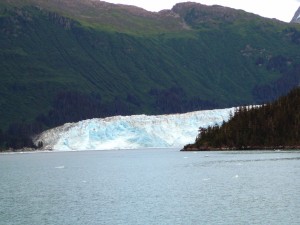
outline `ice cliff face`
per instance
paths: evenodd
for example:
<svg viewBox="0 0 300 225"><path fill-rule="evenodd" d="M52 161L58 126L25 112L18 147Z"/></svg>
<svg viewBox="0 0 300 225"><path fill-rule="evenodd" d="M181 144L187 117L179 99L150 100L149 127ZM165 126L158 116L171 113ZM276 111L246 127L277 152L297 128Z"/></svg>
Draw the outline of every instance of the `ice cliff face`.
<svg viewBox="0 0 300 225"><path fill-rule="evenodd" d="M233 107L228 109L198 111L184 114L180 114L153 116L140 115L126 116L118 116L101 119L94 119L86 120L76 123L68 123L64 125L44 132L34 139L34 143L43 142L44 149L48 149L60 151L71 150L97 150L120 149L153 148L182 147L186 144L193 142L198 134L199 127L206 127L210 125L219 124L229 119L230 112L234 111Z"/></svg>

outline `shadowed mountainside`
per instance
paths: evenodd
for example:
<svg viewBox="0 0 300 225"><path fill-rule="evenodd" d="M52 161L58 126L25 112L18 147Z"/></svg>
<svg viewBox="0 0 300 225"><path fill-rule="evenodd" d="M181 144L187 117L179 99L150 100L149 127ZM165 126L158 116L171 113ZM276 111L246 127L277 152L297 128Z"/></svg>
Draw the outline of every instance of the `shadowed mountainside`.
<svg viewBox="0 0 300 225"><path fill-rule="evenodd" d="M175 5L172 10L164 10L158 13L149 12L136 7L112 4L100 1L86 0L2 0L0 4L0 67L1 74L0 93L0 125L6 137L29 136L33 133L68 122L74 122L84 119L117 115L178 113L204 109L220 108L248 104L258 104L272 100L286 93L300 82L299 70L300 58L299 52L300 42L300 31L298 26L264 18L242 11L219 6L207 6L195 3L183 3Z"/></svg>
<svg viewBox="0 0 300 225"><path fill-rule="evenodd" d="M300 124L300 88L297 88L289 93L288 95L280 98L272 103L266 104L261 107L242 107L237 110L232 118L221 126L217 126L205 128L200 128L200 132L194 144L185 145L184 150L198 150L243 149L247 150L256 149L287 149L300 148L300 134L299 130Z"/></svg>

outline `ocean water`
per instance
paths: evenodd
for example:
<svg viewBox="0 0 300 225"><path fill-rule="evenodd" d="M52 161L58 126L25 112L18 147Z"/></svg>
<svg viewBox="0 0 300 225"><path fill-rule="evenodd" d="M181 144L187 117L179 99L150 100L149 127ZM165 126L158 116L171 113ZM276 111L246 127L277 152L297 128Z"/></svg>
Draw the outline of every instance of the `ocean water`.
<svg viewBox="0 0 300 225"><path fill-rule="evenodd" d="M0 225L100 225L104 224L113 225L132 225L136 224L147 225L217 225L253 225L257 224L266 225L300 225L299 211L300 207L300 151L283 152L269 151L239 152L181 152L177 149L142 149L138 150L93 151L10 154L0 154Z"/></svg>

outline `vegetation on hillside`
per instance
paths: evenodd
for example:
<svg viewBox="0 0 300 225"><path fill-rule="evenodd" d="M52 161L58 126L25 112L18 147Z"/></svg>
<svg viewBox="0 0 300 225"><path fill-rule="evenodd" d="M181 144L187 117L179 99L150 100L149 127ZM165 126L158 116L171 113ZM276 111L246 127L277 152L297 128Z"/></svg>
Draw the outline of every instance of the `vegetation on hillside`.
<svg viewBox="0 0 300 225"><path fill-rule="evenodd" d="M259 104L273 100L286 93L300 83L300 59L299 50L300 44L300 30L298 26L264 18L244 12L217 6L210 7L192 3L178 4L173 9L157 13L153 13L134 7L125 6L90 0L2 0L0 4L0 127L2 131L2 148L21 146L34 134L51 127L94 117L103 117L115 115L179 113L196 110L226 107L249 104Z"/></svg>
<svg viewBox="0 0 300 225"><path fill-rule="evenodd" d="M187 29L184 24L184 21L173 13L168 11L163 11L159 13L150 12L138 7L118 4L112 4L104 1L96 0L53 0L49 1L45 0L2 0L0 3L0 7L7 9L21 9L33 7L40 10L50 13L52 19L62 22L62 17L76 21L86 27L94 29L100 29L109 32L115 31L135 35L146 35L159 34L169 32L179 32L184 31Z"/></svg>
<svg viewBox="0 0 300 225"><path fill-rule="evenodd" d="M237 109L233 117L228 122L224 122L222 126L216 126L205 128L200 128L198 137L196 139L195 143L185 146L185 150L199 149L199 150L222 149L270 149L293 148L300 148L300 88L297 88L289 93L288 95L280 98L272 103L266 104L260 107L241 107Z"/></svg>

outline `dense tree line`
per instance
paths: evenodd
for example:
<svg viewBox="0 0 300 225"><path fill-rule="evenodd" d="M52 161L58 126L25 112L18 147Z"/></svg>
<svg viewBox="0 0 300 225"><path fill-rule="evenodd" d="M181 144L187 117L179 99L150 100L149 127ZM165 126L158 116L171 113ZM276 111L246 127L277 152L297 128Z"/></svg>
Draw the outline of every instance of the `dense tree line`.
<svg viewBox="0 0 300 225"><path fill-rule="evenodd" d="M296 88L286 96L280 98L275 102L258 107L241 107L237 109L235 113L228 122L224 122L221 126L216 125L212 127L204 128L199 128L199 134L194 144L185 146L185 149L201 149L205 150L212 149L253 149L276 148L290 148L300 147L300 88Z"/></svg>
<svg viewBox="0 0 300 225"><path fill-rule="evenodd" d="M179 87L173 86L173 87L166 89L161 90L157 89L152 89L149 94L155 98L154 108L155 107L157 112L161 114L180 113L182 113L199 110L220 108L219 107L221 106L216 103L212 101L202 100L203 99L197 97L191 98L188 97L186 93L183 89Z"/></svg>
<svg viewBox="0 0 300 225"><path fill-rule="evenodd" d="M252 91L253 96L255 100L255 102L260 104L276 100L281 96L285 95L291 90L296 87L300 82L300 65L294 65L290 68L288 68L289 59L288 59L280 55L279 56L273 57L266 62L261 57L257 59L256 64L265 65L266 69L271 70L279 71L282 75L276 80L268 84L260 85L255 86Z"/></svg>
<svg viewBox="0 0 300 225"><path fill-rule="evenodd" d="M88 94L75 91L66 91L58 93L55 98L52 105L52 109L46 114L42 114L38 116L36 120L41 123L48 127L53 127L61 125L68 122L75 122L87 119L94 118L98 118L116 115L129 115L132 111L132 107L130 101L126 102L119 98L115 98L112 102L107 103L103 103L100 95L95 93Z"/></svg>
<svg viewBox="0 0 300 225"><path fill-rule="evenodd" d="M40 147L42 146L35 146L32 140L32 135L36 134L42 131L43 129L43 125L37 122L28 123L22 122L18 123L14 123L9 126L8 129L4 130L0 129L0 151L3 150L12 149L10 150L20 149L25 147L30 148L35 148Z"/></svg>

